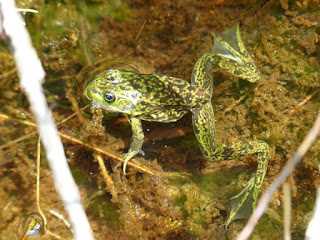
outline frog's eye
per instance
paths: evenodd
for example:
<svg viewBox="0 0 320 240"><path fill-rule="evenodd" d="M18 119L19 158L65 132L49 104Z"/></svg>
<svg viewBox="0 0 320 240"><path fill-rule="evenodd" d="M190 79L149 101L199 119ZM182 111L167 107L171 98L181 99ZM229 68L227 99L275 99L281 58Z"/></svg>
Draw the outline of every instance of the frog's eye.
<svg viewBox="0 0 320 240"><path fill-rule="evenodd" d="M106 102L111 103L113 103L116 99L116 97L114 93L112 92L105 92L104 94L104 98Z"/></svg>

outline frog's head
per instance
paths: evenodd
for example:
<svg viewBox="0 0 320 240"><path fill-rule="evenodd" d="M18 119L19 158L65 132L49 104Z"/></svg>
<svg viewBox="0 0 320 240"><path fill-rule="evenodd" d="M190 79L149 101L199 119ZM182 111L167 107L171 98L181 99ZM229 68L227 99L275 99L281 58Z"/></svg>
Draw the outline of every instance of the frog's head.
<svg viewBox="0 0 320 240"><path fill-rule="evenodd" d="M235 24L233 27L219 34L214 35L214 46L212 52L216 57L218 66L223 70L228 72L235 76L246 80L252 82L258 81L261 77L259 72L243 43L240 35L239 24Z"/></svg>
<svg viewBox="0 0 320 240"><path fill-rule="evenodd" d="M105 74L95 79L87 85L85 89L84 94L86 98L94 102L97 106L97 107L116 112L119 112L127 114L131 114L139 97L139 94L133 92L131 87L127 80L122 76L121 70L110 68L105 73Z"/></svg>

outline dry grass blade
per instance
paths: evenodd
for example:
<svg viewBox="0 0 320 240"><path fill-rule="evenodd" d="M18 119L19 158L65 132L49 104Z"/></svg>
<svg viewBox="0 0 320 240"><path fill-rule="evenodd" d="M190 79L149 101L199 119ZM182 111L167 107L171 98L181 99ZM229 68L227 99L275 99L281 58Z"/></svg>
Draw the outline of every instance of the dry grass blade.
<svg viewBox="0 0 320 240"><path fill-rule="evenodd" d="M115 153L101 149L101 148L93 146L79 139L73 137L67 134L60 132L57 133L64 139L84 146L97 152L107 156L121 162L124 162L124 159L120 157ZM184 175L183 174L173 173L164 173L156 172L154 171L139 165L135 163L134 159L127 164L143 172L147 173L151 175L156 175L170 177L179 177L177 176L183 177ZM12 118L9 116L4 114L0 114L0 117L4 119L15 121L28 126L37 127L37 125L36 124L26 120L22 120L14 118ZM69 118L63 120L64 123L66 120L71 118L71 116L67 117ZM72 117L76 115L78 113L73 113ZM2 149L5 146L1 146Z"/></svg>
<svg viewBox="0 0 320 240"><path fill-rule="evenodd" d="M101 172L104 179L107 187L111 194L114 200L117 201L118 197L118 193L115 186L114 182L107 171L107 170L104 163L103 159L101 155L97 153L94 154L94 155L97 160L100 167Z"/></svg>
<svg viewBox="0 0 320 240"><path fill-rule="evenodd" d="M38 132L36 131L31 133L30 133L14 140L9 142L10 143L5 144L0 146L0 150L8 147L12 145L22 141L38 134ZM74 116L78 114L79 113L75 112L68 117L57 123L56 126L58 126L74 117ZM0 113L0 117L4 119L10 120L12 119L8 116ZM16 119L16 121L20 121L23 124L27 124L27 125L31 122L28 122L21 120ZM91 105L84 106L86 107L81 108L82 111ZM31 125L29 126L33 126L35 125Z"/></svg>

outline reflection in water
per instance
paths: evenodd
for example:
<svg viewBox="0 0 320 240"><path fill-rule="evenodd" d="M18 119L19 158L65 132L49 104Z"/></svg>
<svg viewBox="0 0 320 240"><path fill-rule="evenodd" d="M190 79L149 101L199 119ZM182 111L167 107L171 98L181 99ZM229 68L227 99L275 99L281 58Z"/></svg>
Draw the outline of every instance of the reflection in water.
<svg viewBox="0 0 320 240"><path fill-rule="evenodd" d="M17 233L20 240L24 240L29 238L30 237L34 237L43 234L43 230L44 222L42 217L37 213L31 213L21 220L18 226Z"/></svg>

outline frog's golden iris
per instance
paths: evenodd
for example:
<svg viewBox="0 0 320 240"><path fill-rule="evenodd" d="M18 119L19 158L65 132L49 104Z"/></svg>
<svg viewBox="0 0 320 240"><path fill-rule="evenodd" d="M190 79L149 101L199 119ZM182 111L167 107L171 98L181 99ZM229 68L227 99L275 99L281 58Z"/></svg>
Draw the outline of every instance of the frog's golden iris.
<svg viewBox="0 0 320 240"><path fill-rule="evenodd" d="M109 110L124 113L127 117L132 127L132 138L129 150L125 157L123 171L125 172L128 161L140 152L144 138L141 120L164 122L173 122L181 118L187 111L191 111L194 131L203 154L210 161L214 162L235 159L254 153L258 153L258 165L256 174L252 177L243 190L231 199L231 212L226 224L236 219L248 218L256 204L258 194L267 169L269 146L263 141L241 141L215 146L216 135L215 131L214 114L211 102L211 98L213 87L213 80L212 65L228 72L235 76L254 82L260 79L260 75L254 63L242 42L238 23L230 29L214 36L215 43L212 52L201 55L195 64L192 74L191 84L184 80L159 74L140 74L133 71L114 69L109 69L101 76L89 83L84 92L85 96L96 103L98 107Z"/></svg>

